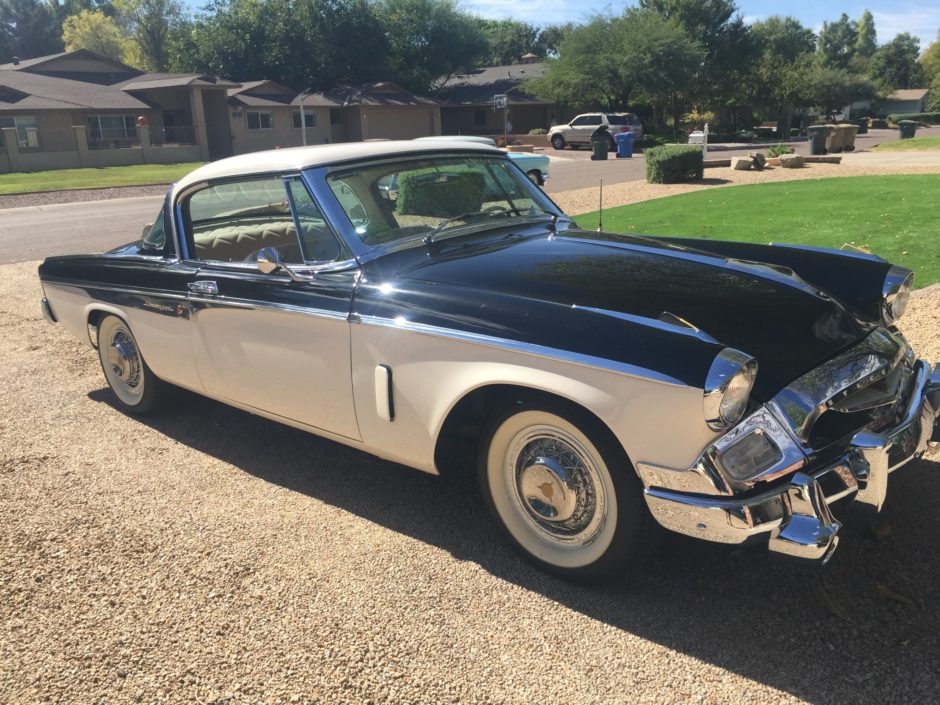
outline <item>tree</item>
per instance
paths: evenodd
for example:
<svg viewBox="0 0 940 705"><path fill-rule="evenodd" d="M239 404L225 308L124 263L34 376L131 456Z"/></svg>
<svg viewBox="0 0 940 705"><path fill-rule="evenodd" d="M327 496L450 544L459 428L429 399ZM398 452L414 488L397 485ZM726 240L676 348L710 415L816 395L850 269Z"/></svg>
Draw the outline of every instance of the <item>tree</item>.
<svg viewBox="0 0 940 705"><path fill-rule="evenodd" d="M0 63L9 62L14 55L25 59L61 51L62 47L58 27L52 6L42 0L0 0Z"/></svg>
<svg viewBox="0 0 940 705"><path fill-rule="evenodd" d="M575 28L563 42L559 58L550 60L545 76L526 84L527 92L561 101L600 105L611 110L626 109L633 98L639 98L661 103L688 89L695 72L701 63L703 51L701 46L689 38L677 21L664 19L655 11L630 9L620 17L612 19L597 16L585 25Z"/></svg>
<svg viewBox="0 0 940 705"><path fill-rule="evenodd" d="M825 65L829 67L847 69L855 55L859 32L857 23L850 20L847 14L843 13L837 21L824 23L819 35L818 50L822 56Z"/></svg>
<svg viewBox="0 0 940 705"><path fill-rule="evenodd" d="M854 53L858 56L865 58L870 58L875 52L877 48L877 37L876 30L872 13L866 9L863 13L857 24L857 30L856 39L854 47Z"/></svg>
<svg viewBox="0 0 940 705"><path fill-rule="evenodd" d="M798 89L806 101L821 108L830 121L847 105L857 101L873 99L877 94L876 86L870 79L842 68L830 67L815 57L807 57L801 61L797 75L799 79Z"/></svg>
<svg viewBox="0 0 940 705"><path fill-rule="evenodd" d="M133 64L137 55L137 45L127 38L115 21L100 10L91 11L83 10L77 14L66 18L62 27L62 39L65 50L87 49L115 60Z"/></svg>
<svg viewBox="0 0 940 705"><path fill-rule="evenodd" d="M384 27L388 44L387 70L390 76L410 90L421 93L435 89L456 73L474 66L486 52L486 40L476 19L459 11L454 0L380 0L376 7L377 16Z"/></svg>
<svg viewBox="0 0 940 705"><path fill-rule="evenodd" d="M263 77L300 89L325 90L344 83L358 83L375 80L387 76L385 69L387 45L383 30L370 3L365 0L215 0L206 13L191 21L182 21L171 30L171 69L179 71L209 71L236 80L249 80Z"/></svg>
<svg viewBox="0 0 940 705"><path fill-rule="evenodd" d="M518 62L521 56L537 48L536 41L539 33L537 28L529 24L513 20L501 20L479 19L477 21L487 44L487 48L481 60L488 65L506 65Z"/></svg>
<svg viewBox="0 0 940 705"><path fill-rule="evenodd" d="M895 89L912 88L921 87L925 79L922 65L917 62L920 52L919 39L908 33L901 33L892 40L878 48L871 60L871 71L873 78L886 86Z"/></svg>
<svg viewBox="0 0 940 705"><path fill-rule="evenodd" d="M928 101L927 109L931 111L940 111L940 32L938 32L938 39L931 44L925 51L919 60L920 65L923 72L926 84L930 86L930 93Z"/></svg>
<svg viewBox="0 0 940 705"><path fill-rule="evenodd" d="M139 49L141 67L153 71L165 72L169 69L171 49L171 33L174 26L179 22L181 15L180 7L175 0L115 0L114 5L117 15L117 20L123 27L126 33L133 37Z"/></svg>
<svg viewBox="0 0 940 705"><path fill-rule="evenodd" d="M778 122L782 122L791 108L804 102L799 73L805 69L805 58L812 55L815 50L816 38L813 32L794 18L774 16L764 21L755 22L751 27L751 32L761 50L761 54L754 66L751 83L753 104L767 114L779 117Z"/></svg>
<svg viewBox="0 0 940 705"><path fill-rule="evenodd" d="M539 33L533 51L541 57L552 56L558 56L561 45L563 41L574 29L575 25L571 22L560 25L548 25L542 28Z"/></svg>
<svg viewBox="0 0 940 705"><path fill-rule="evenodd" d="M750 33L733 0L640 0L639 6L657 13L665 20L674 22L685 31L689 39L700 45L703 51L702 61L693 73L689 98L699 102L732 106L742 97L749 78L749 68L759 52L752 40Z"/></svg>

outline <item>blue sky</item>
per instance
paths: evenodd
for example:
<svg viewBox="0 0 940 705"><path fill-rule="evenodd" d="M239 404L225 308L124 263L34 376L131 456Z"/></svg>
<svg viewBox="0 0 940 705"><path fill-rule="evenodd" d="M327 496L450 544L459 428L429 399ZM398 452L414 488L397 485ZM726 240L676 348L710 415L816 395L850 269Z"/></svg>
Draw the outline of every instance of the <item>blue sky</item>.
<svg viewBox="0 0 940 705"><path fill-rule="evenodd" d="M741 12L749 22L765 18L774 14L785 14L794 16L804 24L818 31L824 21L837 19L843 11L856 20L866 8L874 14L879 44L888 41L897 34L906 31L920 38L922 49L934 41L940 28L940 2L936 0L870 0L866 2L825 2L821 0L736 0ZM604 0L586 0L582 3L566 0L464 0L460 3L463 8L481 16L495 18L511 17L540 25L584 20L593 13L619 13L625 7L636 3L631 2L612 3Z"/></svg>

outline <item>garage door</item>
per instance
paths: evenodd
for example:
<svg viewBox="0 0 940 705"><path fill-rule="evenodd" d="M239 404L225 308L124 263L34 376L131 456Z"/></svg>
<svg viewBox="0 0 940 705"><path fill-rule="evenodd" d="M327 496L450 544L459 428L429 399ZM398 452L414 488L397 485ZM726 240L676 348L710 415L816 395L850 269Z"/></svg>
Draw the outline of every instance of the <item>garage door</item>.
<svg viewBox="0 0 940 705"><path fill-rule="evenodd" d="M421 108L413 109L404 109L384 108L369 111L368 118L369 123L368 132L368 138L403 139L410 139L434 134L433 110Z"/></svg>

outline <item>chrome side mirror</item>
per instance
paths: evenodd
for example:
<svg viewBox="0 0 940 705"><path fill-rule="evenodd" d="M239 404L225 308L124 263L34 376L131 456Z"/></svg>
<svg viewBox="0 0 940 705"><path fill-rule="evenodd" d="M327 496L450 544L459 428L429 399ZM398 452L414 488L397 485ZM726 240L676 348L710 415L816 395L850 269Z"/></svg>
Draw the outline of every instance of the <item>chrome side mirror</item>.
<svg viewBox="0 0 940 705"><path fill-rule="evenodd" d="M256 263L259 270L265 274L273 274L282 271L288 275L293 282L310 282L315 280L315 275L305 275L299 274L290 267L281 261L280 256L274 248L266 247L260 250L256 256Z"/></svg>
<svg viewBox="0 0 940 705"><path fill-rule="evenodd" d="M265 247L258 252L256 256L256 263L260 271L265 274L272 274L282 267L279 256L273 248L269 247Z"/></svg>

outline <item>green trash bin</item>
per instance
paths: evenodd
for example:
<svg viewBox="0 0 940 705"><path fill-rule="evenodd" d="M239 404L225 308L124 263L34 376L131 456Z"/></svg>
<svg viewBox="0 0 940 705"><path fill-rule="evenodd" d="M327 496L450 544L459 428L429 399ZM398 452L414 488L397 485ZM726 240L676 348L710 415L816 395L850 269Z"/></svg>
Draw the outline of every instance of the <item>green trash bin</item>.
<svg viewBox="0 0 940 705"><path fill-rule="evenodd" d="M907 139L914 138L918 125L917 121L909 120L902 120L898 123L900 130L900 139Z"/></svg>
<svg viewBox="0 0 940 705"><path fill-rule="evenodd" d="M869 129L869 123L868 118L863 118L856 121L856 123L858 126L858 130L857 134L862 135L867 134Z"/></svg>
<svg viewBox="0 0 940 705"><path fill-rule="evenodd" d="M591 160L608 160L608 152L613 142L607 126L602 125L593 132L591 136L592 155Z"/></svg>
<svg viewBox="0 0 940 705"><path fill-rule="evenodd" d="M810 146L810 155L822 155L826 154L826 148L827 138L834 128L824 125L811 125L806 128L806 131Z"/></svg>

